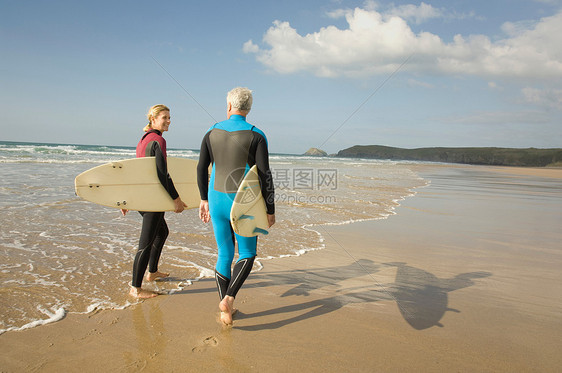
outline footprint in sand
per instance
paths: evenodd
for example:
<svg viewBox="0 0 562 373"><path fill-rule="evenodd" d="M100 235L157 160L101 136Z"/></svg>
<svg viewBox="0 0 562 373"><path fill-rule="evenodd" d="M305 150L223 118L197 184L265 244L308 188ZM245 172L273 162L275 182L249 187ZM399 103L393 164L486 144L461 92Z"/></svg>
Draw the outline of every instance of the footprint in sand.
<svg viewBox="0 0 562 373"><path fill-rule="evenodd" d="M84 340L89 337L93 335L100 335L103 333L94 328L95 329L90 330L86 335L78 339L79 340Z"/></svg>
<svg viewBox="0 0 562 373"><path fill-rule="evenodd" d="M210 337L205 338L202 342L200 346L197 346L192 349L192 352L201 352L205 350L210 347L215 347L217 346L219 342L218 341L214 336L210 336Z"/></svg>

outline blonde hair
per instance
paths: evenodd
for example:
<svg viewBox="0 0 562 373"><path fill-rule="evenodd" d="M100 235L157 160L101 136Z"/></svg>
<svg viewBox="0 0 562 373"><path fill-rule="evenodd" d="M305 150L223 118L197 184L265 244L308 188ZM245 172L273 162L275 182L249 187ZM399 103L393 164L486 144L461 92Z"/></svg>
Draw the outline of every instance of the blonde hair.
<svg viewBox="0 0 562 373"><path fill-rule="evenodd" d="M252 106L253 99L251 90L247 88L243 87L237 87L228 92L227 97L227 103L230 102L233 108L243 111L250 111Z"/></svg>
<svg viewBox="0 0 562 373"><path fill-rule="evenodd" d="M170 110L167 106L160 104L159 105L155 105L150 108L147 114L148 124L144 127L143 131L146 132L150 131L152 128L152 121L160 112L165 111L170 111Z"/></svg>

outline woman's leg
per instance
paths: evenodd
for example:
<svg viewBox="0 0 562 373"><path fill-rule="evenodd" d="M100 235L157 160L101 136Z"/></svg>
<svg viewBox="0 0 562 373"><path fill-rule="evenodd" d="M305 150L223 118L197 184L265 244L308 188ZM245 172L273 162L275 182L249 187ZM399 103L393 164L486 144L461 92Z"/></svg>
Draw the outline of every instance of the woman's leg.
<svg viewBox="0 0 562 373"><path fill-rule="evenodd" d="M149 262L148 266L149 272L146 278L149 281L153 281L159 278L164 278L169 276L169 273L158 272L158 265L162 250L169 233L168 227L164 218L164 214L162 214L161 220L157 230L155 238L151 248Z"/></svg>
<svg viewBox="0 0 562 373"><path fill-rule="evenodd" d="M142 229L139 241L139 247L134 260L133 266L132 287L137 289L136 294L131 288L131 294L136 296L140 295L139 289L141 288L143 276L146 271L150 259L151 251L153 245L164 214L163 212L140 212L143 217Z"/></svg>

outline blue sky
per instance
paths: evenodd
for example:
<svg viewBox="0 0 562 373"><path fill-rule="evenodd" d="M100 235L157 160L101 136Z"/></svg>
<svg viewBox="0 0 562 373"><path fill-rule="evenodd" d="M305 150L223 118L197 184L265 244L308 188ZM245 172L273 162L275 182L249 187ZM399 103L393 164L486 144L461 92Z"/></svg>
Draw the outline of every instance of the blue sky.
<svg viewBox="0 0 562 373"><path fill-rule="evenodd" d="M299 154L314 146L332 153L357 144L374 144L411 148L437 146L562 147L562 0L430 1L224 1L1 1L0 47L2 52L0 63L1 140L135 146L145 122L145 113L151 105L162 103L171 107L172 124L166 136L169 147L197 149L206 130L215 122L226 118L226 92L236 86L246 86L254 90L254 107L247 120L266 132L271 152Z"/></svg>

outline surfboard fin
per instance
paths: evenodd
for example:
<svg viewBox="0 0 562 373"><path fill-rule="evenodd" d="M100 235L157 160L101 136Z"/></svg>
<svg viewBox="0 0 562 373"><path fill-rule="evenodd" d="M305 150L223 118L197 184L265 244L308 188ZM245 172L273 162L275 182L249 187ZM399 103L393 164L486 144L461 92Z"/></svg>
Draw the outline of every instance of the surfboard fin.
<svg viewBox="0 0 562 373"><path fill-rule="evenodd" d="M256 227L254 230L254 233L260 233L258 234L268 235L269 232L267 230Z"/></svg>

